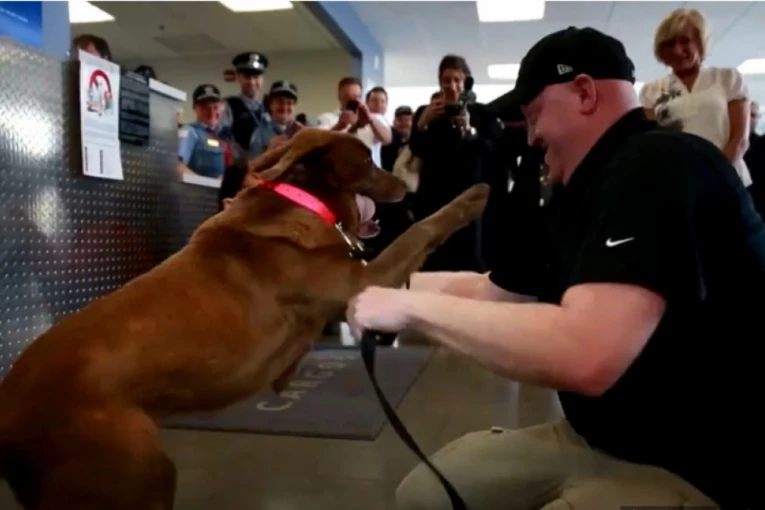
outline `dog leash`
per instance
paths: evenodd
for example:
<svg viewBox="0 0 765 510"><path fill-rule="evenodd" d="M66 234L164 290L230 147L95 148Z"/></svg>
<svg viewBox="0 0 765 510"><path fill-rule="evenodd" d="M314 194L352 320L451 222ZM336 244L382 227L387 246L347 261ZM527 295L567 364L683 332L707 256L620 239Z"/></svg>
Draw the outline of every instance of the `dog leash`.
<svg viewBox="0 0 765 510"><path fill-rule="evenodd" d="M453 510L467 510L467 506L452 484L428 458L422 451L385 396L381 389L375 374L375 357L378 341L384 334L368 332L361 337L361 355L366 369L384 413L395 431L400 438L407 446L430 470L439 480L449 498Z"/></svg>

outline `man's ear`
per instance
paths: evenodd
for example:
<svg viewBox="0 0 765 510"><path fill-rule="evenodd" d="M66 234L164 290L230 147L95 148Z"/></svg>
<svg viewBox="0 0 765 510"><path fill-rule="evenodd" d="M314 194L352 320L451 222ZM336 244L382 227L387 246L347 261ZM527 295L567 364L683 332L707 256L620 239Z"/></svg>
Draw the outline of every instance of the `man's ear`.
<svg viewBox="0 0 765 510"><path fill-rule="evenodd" d="M596 109L598 98L598 91L594 79L587 75L581 74L576 76L571 84L579 98L580 104L580 111L585 114L590 114Z"/></svg>

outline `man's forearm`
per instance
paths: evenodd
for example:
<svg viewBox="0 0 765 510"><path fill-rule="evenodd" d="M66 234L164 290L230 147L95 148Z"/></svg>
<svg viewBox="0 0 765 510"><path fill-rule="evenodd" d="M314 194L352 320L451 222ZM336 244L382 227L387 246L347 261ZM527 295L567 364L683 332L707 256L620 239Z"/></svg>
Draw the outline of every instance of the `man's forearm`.
<svg viewBox="0 0 765 510"><path fill-rule="evenodd" d="M574 335L568 334L563 308L554 305L531 303L498 303L474 300L422 292L413 297L409 313L412 329L445 346L462 353L490 369L516 381L564 390L582 391L588 372L588 354L586 346L578 345Z"/></svg>
<svg viewBox="0 0 765 510"><path fill-rule="evenodd" d="M734 163L742 158L749 146L748 138L744 137L731 138L731 139L722 151L728 160Z"/></svg>
<svg viewBox="0 0 765 510"><path fill-rule="evenodd" d="M468 271L460 271L458 272L421 272L413 274L410 280L410 290L417 291L436 293L477 300L521 303L536 301L536 298L506 291L493 284L489 278L489 273L479 273Z"/></svg>
<svg viewBox="0 0 765 510"><path fill-rule="evenodd" d="M390 128L382 121L375 116L371 116L370 121L370 125L373 132L377 138L381 141L383 145L387 145L391 143L392 139L392 132Z"/></svg>
<svg viewBox="0 0 765 510"><path fill-rule="evenodd" d="M461 297L472 298L476 298L474 290L478 286L479 282L485 278L483 274L468 271L450 272L419 272L412 275L410 279L410 289L413 291L436 293L443 293Z"/></svg>

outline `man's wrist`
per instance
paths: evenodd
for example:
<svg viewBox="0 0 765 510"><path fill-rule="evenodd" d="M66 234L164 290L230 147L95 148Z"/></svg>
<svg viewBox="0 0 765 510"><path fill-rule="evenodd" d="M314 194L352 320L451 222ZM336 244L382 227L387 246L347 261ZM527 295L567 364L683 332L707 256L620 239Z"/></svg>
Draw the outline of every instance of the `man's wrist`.
<svg viewBox="0 0 765 510"><path fill-rule="evenodd" d="M403 300L406 328L414 328L422 319L422 312L421 314L423 292L414 291L401 289L399 298Z"/></svg>

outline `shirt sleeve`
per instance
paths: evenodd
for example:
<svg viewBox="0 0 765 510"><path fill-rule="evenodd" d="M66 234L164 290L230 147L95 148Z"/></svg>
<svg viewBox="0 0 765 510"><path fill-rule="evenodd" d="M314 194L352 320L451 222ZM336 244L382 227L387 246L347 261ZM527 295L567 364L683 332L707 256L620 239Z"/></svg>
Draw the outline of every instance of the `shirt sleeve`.
<svg viewBox="0 0 765 510"><path fill-rule="evenodd" d="M666 298L677 297L696 299L703 297L704 285L696 244L692 185L686 176L693 175L684 165L705 164L700 158L681 148L666 151L652 144L642 144L622 154L613 168L604 170L615 175L599 193L602 198L594 207L597 211L587 227L587 232L575 258L566 287L589 283L615 283L637 285L658 293Z"/></svg>
<svg viewBox="0 0 765 510"><path fill-rule="evenodd" d="M425 109L425 105L418 108L413 117L412 124L412 130L409 143L410 149L415 156L422 157L427 153L430 145L430 133L428 130L422 131L416 126Z"/></svg>
<svg viewBox="0 0 765 510"><path fill-rule="evenodd" d="M392 130L390 124L385 117L381 114L372 114L372 116L383 124L388 130ZM375 134L375 138L378 142L383 140L379 139Z"/></svg>
<svg viewBox="0 0 765 510"><path fill-rule="evenodd" d="M726 96L727 102L749 99L749 93L748 88L741 73L737 69L731 68L719 69L719 79Z"/></svg>
<svg viewBox="0 0 765 510"><path fill-rule="evenodd" d="M641 89L639 95L639 101L643 108L648 109L654 109L656 102L656 91L658 88L657 82L652 82L644 85Z"/></svg>
<svg viewBox="0 0 765 510"><path fill-rule="evenodd" d="M179 143L178 156L180 161L185 164L188 165L191 159L197 139L196 131L188 126L184 126L179 131Z"/></svg>

